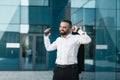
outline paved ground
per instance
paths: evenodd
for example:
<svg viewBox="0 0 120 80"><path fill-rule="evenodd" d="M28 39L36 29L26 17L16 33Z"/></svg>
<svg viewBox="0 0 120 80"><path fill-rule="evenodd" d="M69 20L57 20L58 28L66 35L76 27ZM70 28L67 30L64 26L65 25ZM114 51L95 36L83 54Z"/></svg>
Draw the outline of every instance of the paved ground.
<svg viewBox="0 0 120 80"><path fill-rule="evenodd" d="M0 80L51 80L52 79L52 75L53 75L52 71L0 71Z"/></svg>
<svg viewBox="0 0 120 80"><path fill-rule="evenodd" d="M53 72L51 71L0 71L0 80L52 80ZM82 80L116 80L120 80L120 75L119 77L120 73L106 72L84 72L80 75L78 76L82 76ZM117 76L117 79L116 78Z"/></svg>

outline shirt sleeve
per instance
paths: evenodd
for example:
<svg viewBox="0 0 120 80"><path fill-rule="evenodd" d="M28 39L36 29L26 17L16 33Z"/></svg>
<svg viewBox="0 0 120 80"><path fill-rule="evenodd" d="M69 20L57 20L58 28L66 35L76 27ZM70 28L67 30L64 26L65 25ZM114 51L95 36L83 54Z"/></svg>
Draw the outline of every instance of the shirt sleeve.
<svg viewBox="0 0 120 80"><path fill-rule="evenodd" d="M91 38L86 34L86 32L81 31L83 30L78 30L78 33L81 34L77 36L79 36L78 39L80 44L87 44L91 42Z"/></svg>
<svg viewBox="0 0 120 80"><path fill-rule="evenodd" d="M54 41L51 45L50 41L49 36L45 36L44 34L44 41L45 47L47 51L52 51L57 49L56 41Z"/></svg>

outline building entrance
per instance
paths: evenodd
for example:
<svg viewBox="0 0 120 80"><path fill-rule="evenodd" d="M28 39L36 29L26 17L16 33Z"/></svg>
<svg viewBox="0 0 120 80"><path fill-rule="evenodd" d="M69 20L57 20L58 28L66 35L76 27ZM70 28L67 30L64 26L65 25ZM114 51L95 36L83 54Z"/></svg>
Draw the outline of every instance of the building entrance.
<svg viewBox="0 0 120 80"><path fill-rule="evenodd" d="M20 57L20 66L21 70L44 70L48 69L48 62L47 58L48 59L44 45L43 39L43 35L41 34L42 35L38 34L23 34L20 36L21 42Z"/></svg>

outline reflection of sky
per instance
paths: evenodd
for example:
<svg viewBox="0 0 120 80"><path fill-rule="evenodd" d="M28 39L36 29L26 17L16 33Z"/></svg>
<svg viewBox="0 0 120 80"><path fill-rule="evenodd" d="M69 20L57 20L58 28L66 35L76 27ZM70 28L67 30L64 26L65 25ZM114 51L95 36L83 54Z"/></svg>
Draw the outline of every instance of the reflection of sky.
<svg viewBox="0 0 120 80"><path fill-rule="evenodd" d="M31 5L44 6L48 6L49 2L49 0L21 0L21 5L22 5L26 6Z"/></svg>
<svg viewBox="0 0 120 80"><path fill-rule="evenodd" d="M19 15L18 11L20 10L19 5L14 5L16 6L0 6L1 13L0 14L0 30L1 34L0 35L0 39L1 39L5 31L6 32L19 32L19 23L20 23L19 19ZM17 26L17 24L18 24L18 25Z"/></svg>
<svg viewBox="0 0 120 80"><path fill-rule="evenodd" d="M21 25L20 32L21 33L28 33L29 29L29 25L25 24L27 25Z"/></svg>
<svg viewBox="0 0 120 80"><path fill-rule="evenodd" d="M28 4L28 0L2 0L0 3L0 11L1 9L0 18L0 39L1 39L5 32L20 32L20 2L22 6L22 4ZM22 28L23 32L27 31L26 28L26 26L24 30Z"/></svg>
<svg viewBox="0 0 120 80"><path fill-rule="evenodd" d="M20 0L1 0L0 3L0 5L19 5L20 4Z"/></svg>
<svg viewBox="0 0 120 80"><path fill-rule="evenodd" d="M17 19L19 19L19 15L18 11L20 10L19 7L20 6L1 6L0 8L1 12L0 15L1 13L0 18L0 24L1 22L0 27L0 31L6 31L19 32L19 25L15 25L20 23L21 22Z"/></svg>
<svg viewBox="0 0 120 80"><path fill-rule="evenodd" d="M94 63L92 59L85 59L85 64L93 65Z"/></svg>
<svg viewBox="0 0 120 80"><path fill-rule="evenodd" d="M27 5L25 6L29 5L29 0L21 0L21 5Z"/></svg>
<svg viewBox="0 0 120 80"><path fill-rule="evenodd" d="M10 26L6 25L0 25L0 39L1 39L5 31L6 32L19 32L19 25L8 25Z"/></svg>
<svg viewBox="0 0 120 80"><path fill-rule="evenodd" d="M19 25L11 25L7 24L9 25L0 25L0 31L5 32L3 31L14 32L19 32Z"/></svg>
<svg viewBox="0 0 120 80"><path fill-rule="evenodd" d="M95 8L95 0L71 0L71 7L78 8L82 7L87 8Z"/></svg>

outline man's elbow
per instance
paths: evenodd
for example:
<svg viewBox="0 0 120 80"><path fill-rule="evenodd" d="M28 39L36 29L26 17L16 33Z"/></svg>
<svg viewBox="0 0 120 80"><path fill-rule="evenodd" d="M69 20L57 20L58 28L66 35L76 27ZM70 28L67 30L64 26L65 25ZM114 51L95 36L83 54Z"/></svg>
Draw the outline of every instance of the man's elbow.
<svg viewBox="0 0 120 80"><path fill-rule="evenodd" d="M46 49L47 52L48 50L48 52L52 50L48 49Z"/></svg>
<svg viewBox="0 0 120 80"><path fill-rule="evenodd" d="M86 41L84 42L83 43L83 44L87 44L91 43L92 39L91 41L91 38L88 39L83 41Z"/></svg>
<svg viewBox="0 0 120 80"><path fill-rule="evenodd" d="M49 52L50 51L54 51L54 49L49 48L45 48L47 49L45 50Z"/></svg>
<svg viewBox="0 0 120 80"><path fill-rule="evenodd" d="M91 43L92 39L91 41L91 37L90 39L89 37L88 44Z"/></svg>

